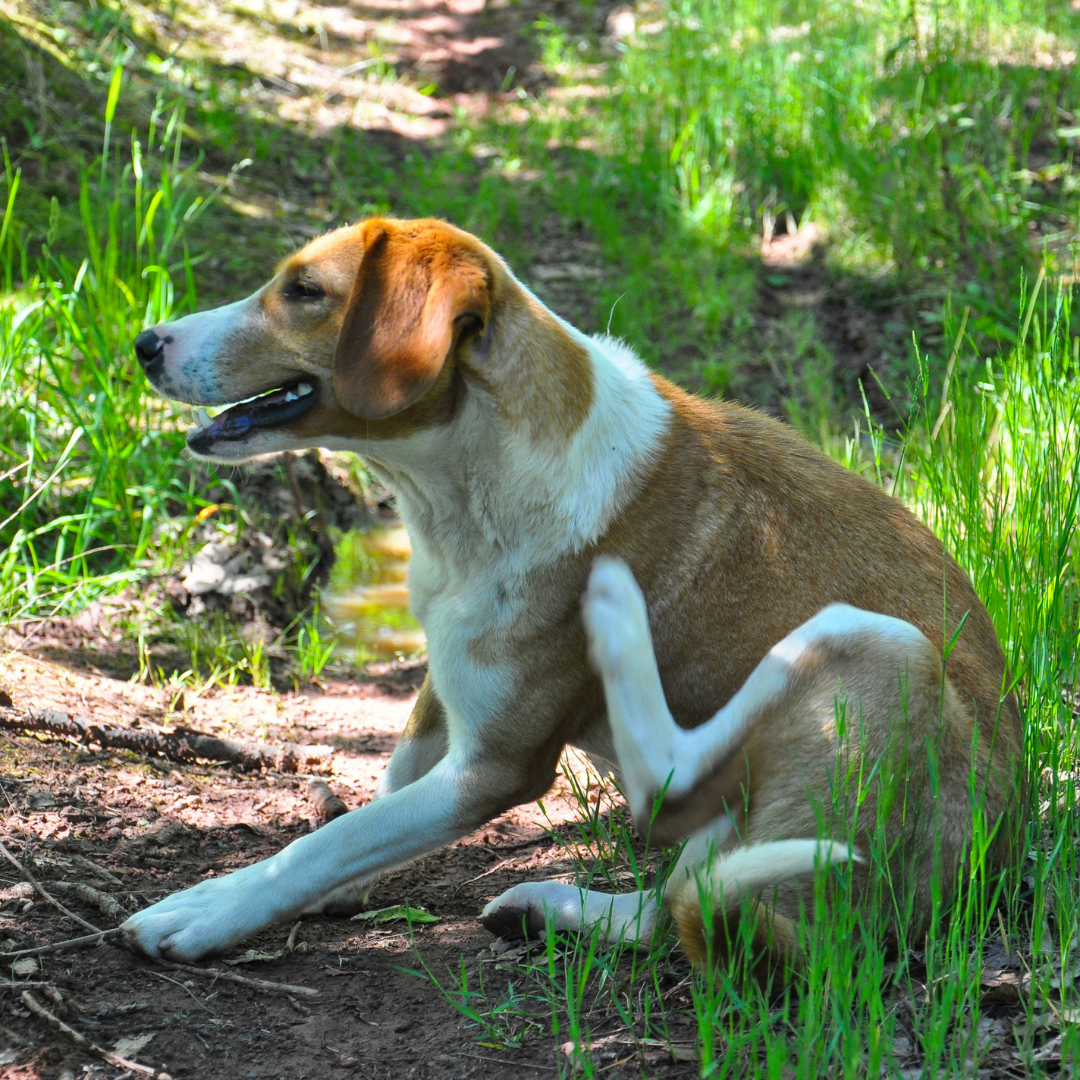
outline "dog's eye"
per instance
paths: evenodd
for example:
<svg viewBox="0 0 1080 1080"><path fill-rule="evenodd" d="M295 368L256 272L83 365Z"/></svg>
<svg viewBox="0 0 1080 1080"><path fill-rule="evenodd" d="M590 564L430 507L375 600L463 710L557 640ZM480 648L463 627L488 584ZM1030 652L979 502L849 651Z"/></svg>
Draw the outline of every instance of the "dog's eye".
<svg viewBox="0 0 1080 1080"><path fill-rule="evenodd" d="M288 284L283 292L289 300L312 300L324 298L325 293L321 286L311 280L297 279Z"/></svg>

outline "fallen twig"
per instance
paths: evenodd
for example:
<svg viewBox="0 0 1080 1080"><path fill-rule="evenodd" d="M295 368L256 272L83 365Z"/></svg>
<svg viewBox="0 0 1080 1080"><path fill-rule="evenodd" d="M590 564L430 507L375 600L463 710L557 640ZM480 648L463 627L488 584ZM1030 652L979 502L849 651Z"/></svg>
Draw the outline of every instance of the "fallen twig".
<svg viewBox="0 0 1080 1080"><path fill-rule="evenodd" d="M172 1080L169 1074L124 1058L99 1046L72 1028L48 1010L28 991L24 991L19 998L27 1008L41 1019L64 1035L80 1047L93 1053L115 1068L130 1070L140 1075L150 1077L154 1080Z"/></svg>
<svg viewBox="0 0 1080 1080"><path fill-rule="evenodd" d="M301 1015L306 1016L310 1016L312 1011L298 1001L292 996L287 996L287 1000L292 1008Z"/></svg>
<svg viewBox="0 0 1080 1080"><path fill-rule="evenodd" d="M99 944L105 940L121 933L119 927L72 939L0 954L0 960L8 960L26 956L40 955L48 953L88 947Z"/></svg>
<svg viewBox="0 0 1080 1080"><path fill-rule="evenodd" d="M161 972L150 969L149 973L179 987L193 999L199 1007L213 1016L217 1015L215 1012L197 998L190 988L182 983Z"/></svg>
<svg viewBox="0 0 1080 1080"><path fill-rule="evenodd" d="M457 885L452 895L456 895L463 888L467 885L473 883L496 873L510 866L519 861L519 856L513 856L499 862L481 873L471 878L461 882Z"/></svg>
<svg viewBox="0 0 1080 1080"><path fill-rule="evenodd" d="M118 924L126 919L128 914L116 898L111 896L83 883L61 882L51 883L53 889L60 893L75 896L84 902L96 907L109 919Z"/></svg>
<svg viewBox="0 0 1080 1080"><path fill-rule="evenodd" d="M349 812L349 807L330 787L324 780L312 779L307 782L308 796L316 810L322 823L327 823Z"/></svg>
<svg viewBox="0 0 1080 1080"><path fill-rule="evenodd" d="M298 994L309 997L319 997L320 991L308 987L274 982L240 976L232 972L213 968L204 968L159 959L156 963L164 967L203 977L210 977L268 992L276 992L286 994Z"/></svg>
<svg viewBox="0 0 1080 1080"><path fill-rule="evenodd" d="M96 875L112 884L122 887L126 887L124 882L115 875L97 863L82 855L77 854L72 856L73 860L86 869L92 872Z"/></svg>
<svg viewBox="0 0 1080 1080"><path fill-rule="evenodd" d="M0 841L0 854L15 866L31 886L46 900L68 917L77 923L97 934L104 934L102 930L70 910L53 897L46 891L23 864L19 862L6 846Z"/></svg>
<svg viewBox="0 0 1080 1080"><path fill-rule="evenodd" d="M277 747L246 741L225 740L183 727L168 731L138 729L100 724L88 717L51 710L29 710L22 714L13 709L0 708L0 726L9 730L42 732L76 740L86 745L94 743L104 748L132 750L144 754L155 754L178 762L191 762L199 759L224 762L246 769L270 768L285 772L299 772L302 766L324 763L334 752L333 747L290 744Z"/></svg>

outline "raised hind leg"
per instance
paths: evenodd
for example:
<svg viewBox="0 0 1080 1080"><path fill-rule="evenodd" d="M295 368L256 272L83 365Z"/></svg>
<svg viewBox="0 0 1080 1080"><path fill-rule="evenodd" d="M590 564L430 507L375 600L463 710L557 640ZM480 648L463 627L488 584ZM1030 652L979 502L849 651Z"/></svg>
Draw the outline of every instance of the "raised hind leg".
<svg viewBox="0 0 1080 1080"><path fill-rule="evenodd" d="M875 686L887 685L895 696L897 669L903 670L906 655L924 654L933 647L917 629L906 622L840 604L831 605L773 646L735 695L709 720L694 729L684 730L675 722L665 700L653 649L644 598L628 567L618 559L597 558L582 605L591 659L603 682L608 717L630 808L638 827L665 843L687 836L725 812L737 813L750 781L742 749L753 728L778 718L790 724L804 708L807 697L823 688L830 701L847 669L842 652L853 639L866 655L877 657L880 671L873 676Z"/></svg>

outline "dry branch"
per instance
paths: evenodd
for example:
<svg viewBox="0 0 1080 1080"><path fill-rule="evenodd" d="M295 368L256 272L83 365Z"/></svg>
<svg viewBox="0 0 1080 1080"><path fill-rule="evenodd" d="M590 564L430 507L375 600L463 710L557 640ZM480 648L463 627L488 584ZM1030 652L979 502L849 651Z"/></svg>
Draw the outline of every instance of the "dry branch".
<svg viewBox="0 0 1080 1080"><path fill-rule="evenodd" d="M308 781L308 796L316 810L322 823L327 823L349 812L349 807L341 798L337 796L325 781L314 779Z"/></svg>
<svg viewBox="0 0 1080 1080"><path fill-rule="evenodd" d="M168 969L181 971L188 974L219 979L263 991L290 994L298 994L308 997L319 997L319 991L308 987L274 982L266 980L248 978L215 968L203 968L169 961L157 960L158 964Z"/></svg>
<svg viewBox="0 0 1080 1080"><path fill-rule="evenodd" d="M114 885L121 887L125 887L125 883L109 871L97 863L82 855L76 854L71 858L85 869L90 871L96 876Z"/></svg>
<svg viewBox="0 0 1080 1080"><path fill-rule="evenodd" d="M52 1027L63 1034L78 1046L95 1054L114 1067L150 1077L154 1080L171 1080L169 1074L124 1058L99 1046L72 1028L48 1010L28 991L24 991L19 998L28 1009Z"/></svg>
<svg viewBox="0 0 1080 1080"><path fill-rule="evenodd" d="M299 772L302 767L324 763L333 752L333 747L287 744L277 748L248 741L222 739L183 727L168 731L130 728L100 724L88 717L51 710L29 710L23 714L11 709L0 708L0 727L13 731L42 732L76 740L86 745L95 744L107 749L125 749L148 755L159 755L178 762L205 760L224 762L245 769L275 769L285 772Z"/></svg>
<svg viewBox="0 0 1080 1080"><path fill-rule="evenodd" d="M51 882L51 888L60 894L73 896L98 909L115 924L121 923L128 917L128 913L115 898L83 883L61 882Z"/></svg>
<svg viewBox="0 0 1080 1080"><path fill-rule="evenodd" d="M78 949L95 946L105 940L120 934L120 929L116 928L62 941L0 954L0 960L12 960L22 957Z"/></svg>

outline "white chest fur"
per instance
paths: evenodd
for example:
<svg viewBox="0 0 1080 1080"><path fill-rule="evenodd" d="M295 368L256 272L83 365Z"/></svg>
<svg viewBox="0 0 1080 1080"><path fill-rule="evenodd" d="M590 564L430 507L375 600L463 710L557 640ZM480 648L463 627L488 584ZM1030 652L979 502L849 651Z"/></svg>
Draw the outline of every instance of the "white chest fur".
<svg viewBox="0 0 1080 1080"><path fill-rule="evenodd" d="M513 429L500 427L499 409L479 395L466 402L451 425L377 448L382 470L395 490L414 547L409 579L412 609L427 633L432 684L447 713L451 746L465 752L505 710L528 671L527 660L502 647L523 615L536 631L534 613L521 610L531 594L529 577L597 541L643 481L670 421L670 407L653 384L645 367L619 341L587 338L566 327L587 349L592 364L593 401L583 425L563 444L538 446Z"/></svg>
<svg viewBox="0 0 1080 1080"><path fill-rule="evenodd" d="M451 749L467 754L488 724L494 722L512 696L522 673L520 666L477 658L475 644L485 637L508 629L516 612L507 601L507 569L499 565L490 549L461 564L435 555L421 541L415 542L409 577L411 607L427 633L429 666L433 685L446 713Z"/></svg>

